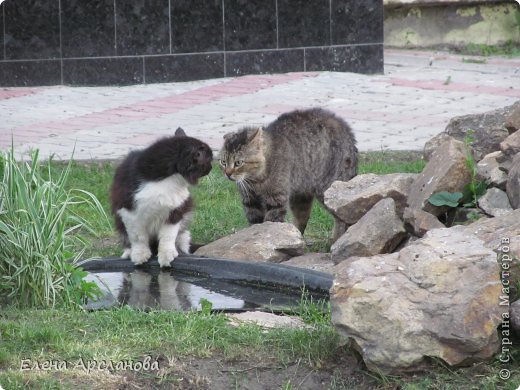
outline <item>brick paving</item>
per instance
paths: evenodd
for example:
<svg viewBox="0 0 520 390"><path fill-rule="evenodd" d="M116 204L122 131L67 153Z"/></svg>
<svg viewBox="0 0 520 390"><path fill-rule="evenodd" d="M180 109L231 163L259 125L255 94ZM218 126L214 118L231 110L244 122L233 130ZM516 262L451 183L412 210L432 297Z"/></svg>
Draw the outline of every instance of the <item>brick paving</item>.
<svg viewBox="0 0 520 390"><path fill-rule="evenodd" d="M0 149L8 149L12 142L20 155L38 147L42 156L54 155L58 159L69 159L74 148L74 158L79 160L120 158L130 150L147 145L159 138L170 134L181 125L189 135L205 140L215 151L221 147L223 135L242 126L267 124L280 114L294 109L318 106L332 110L345 119L355 132L360 150L420 150L426 141L443 130L452 116L483 112L511 104L520 99L520 59L489 58L483 63L469 62L462 56L420 51L385 50L385 75L366 75L332 72L314 72L273 75L256 75L191 82L141 85L122 87L74 87L0 88Z"/></svg>

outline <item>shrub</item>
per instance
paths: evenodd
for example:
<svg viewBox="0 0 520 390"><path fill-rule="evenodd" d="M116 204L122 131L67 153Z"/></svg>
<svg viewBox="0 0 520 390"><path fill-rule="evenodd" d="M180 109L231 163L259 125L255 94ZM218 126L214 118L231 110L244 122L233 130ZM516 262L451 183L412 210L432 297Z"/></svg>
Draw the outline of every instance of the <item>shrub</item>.
<svg viewBox="0 0 520 390"><path fill-rule="evenodd" d="M50 159L45 165L38 162L38 150L32 153L29 160L24 162L16 161L14 148L7 152L0 156L0 298L4 301L25 306L71 306L79 303L87 296L91 296L98 291L96 285L83 280L86 273L76 266L84 251L86 242L79 233L85 230L95 234L85 219L74 214L70 206L77 204L89 205L93 212L109 222L99 202L90 192L78 189L67 189L66 185L71 166L70 161L59 174L52 174Z"/></svg>

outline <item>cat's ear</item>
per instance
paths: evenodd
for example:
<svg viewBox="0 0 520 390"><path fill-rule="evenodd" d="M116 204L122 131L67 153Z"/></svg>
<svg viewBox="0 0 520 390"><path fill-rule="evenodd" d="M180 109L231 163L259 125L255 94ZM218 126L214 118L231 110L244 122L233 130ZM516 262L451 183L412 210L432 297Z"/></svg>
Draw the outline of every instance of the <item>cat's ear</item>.
<svg viewBox="0 0 520 390"><path fill-rule="evenodd" d="M179 126L175 132L175 136L178 137L185 137L187 136L184 130L180 127Z"/></svg>
<svg viewBox="0 0 520 390"><path fill-rule="evenodd" d="M263 131L264 131L263 127L258 127L260 128L253 129L249 132L248 137L248 143L252 143L261 141L263 138Z"/></svg>

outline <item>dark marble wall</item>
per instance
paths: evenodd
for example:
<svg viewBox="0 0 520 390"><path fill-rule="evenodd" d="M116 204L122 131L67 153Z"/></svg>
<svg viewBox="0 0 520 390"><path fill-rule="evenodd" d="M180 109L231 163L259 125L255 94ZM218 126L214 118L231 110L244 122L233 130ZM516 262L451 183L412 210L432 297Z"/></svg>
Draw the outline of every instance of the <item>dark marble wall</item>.
<svg viewBox="0 0 520 390"><path fill-rule="evenodd" d="M171 53L212 52L224 50L223 17L223 0L217 0L195 1L191 0L171 0L171 17L172 31L171 36L172 44Z"/></svg>
<svg viewBox="0 0 520 390"><path fill-rule="evenodd" d="M0 7L0 86L22 86L63 84L78 85L117 85L195 80L248 74L330 70L366 73L379 73L383 71L383 0L88 0L6 0Z"/></svg>
<svg viewBox="0 0 520 390"><path fill-rule="evenodd" d="M60 57L59 4L54 1L49 2L37 0L24 0L24 7L20 7L18 2L10 0L3 3L4 9L4 42L6 59L18 60L23 59L43 59L56 58Z"/></svg>
<svg viewBox="0 0 520 390"><path fill-rule="evenodd" d="M276 10L276 0L224 0L225 14L224 26L225 42L225 49L229 51L233 51L263 49L273 49L277 47Z"/></svg>
<svg viewBox="0 0 520 390"><path fill-rule="evenodd" d="M330 8L327 1L319 0L278 0L278 24L279 46L283 48L313 46L326 46L330 45Z"/></svg>
<svg viewBox="0 0 520 390"><path fill-rule="evenodd" d="M118 1L116 4L116 23L117 27L116 36L116 51L117 55L131 56L139 55L170 54L170 9L168 0L136 0L130 1Z"/></svg>
<svg viewBox="0 0 520 390"><path fill-rule="evenodd" d="M4 3L3 3L1 4L0 5L0 61L4 60L5 58L5 53L4 34L4 22L3 24L4 16Z"/></svg>

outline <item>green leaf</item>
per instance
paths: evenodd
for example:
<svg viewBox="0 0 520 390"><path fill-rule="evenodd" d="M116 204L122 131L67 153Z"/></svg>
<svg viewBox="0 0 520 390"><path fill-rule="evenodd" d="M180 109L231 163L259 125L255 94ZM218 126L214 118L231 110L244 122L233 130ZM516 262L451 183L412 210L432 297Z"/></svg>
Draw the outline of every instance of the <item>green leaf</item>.
<svg viewBox="0 0 520 390"><path fill-rule="evenodd" d="M458 207L459 203L463 196L463 194L459 192L455 192L453 193L445 191L441 191L432 195L428 200L432 205L437 206L441 206Z"/></svg>
<svg viewBox="0 0 520 390"><path fill-rule="evenodd" d="M205 298L201 298L199 301L199 303L201 306L201 312L208 315L211 314L211 309L212 311L213 306L212 302Z"/></svg>

